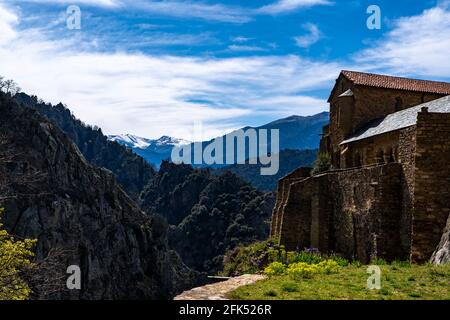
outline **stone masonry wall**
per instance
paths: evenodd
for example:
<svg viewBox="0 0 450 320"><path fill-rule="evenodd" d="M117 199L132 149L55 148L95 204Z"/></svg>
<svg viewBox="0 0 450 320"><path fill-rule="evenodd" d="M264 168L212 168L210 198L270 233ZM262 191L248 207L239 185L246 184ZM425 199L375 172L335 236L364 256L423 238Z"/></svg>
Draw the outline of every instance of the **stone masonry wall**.
<svg viewBox="0 0 450 320"><path fill-rule="evenodd" d="M282 218L279 238L281 244L285 245L287 250L303 249L311 246L316 247L323 252L336 252L348 258L357 258L366 262L374 255L390 260L397 258L402 255L402 249L400 245L400 229L402 198L401 188L402 168L397 162L384 165L352 170L347 170L327 173L302 180L290 184L287 196L281 208Z"/></svg>
<svg viewBox="0 0 450 320"><path fill-rule="evenodd" d="M416 143L416 126L412 126L399 131L398 156L397 161L403 166L402 186L401 190L402 194L402 214L401 218L400 229L402 256L406 256L409 261L411 250L411 240L412 218L414 211L413 203L414 187L415 155Z"/></svg>
<svg viewBox="0 0 450 320"><path fill-rule="evenodd" d="M414 196L414 217L412 227L412 260L418 262L423 262L428 260L439 243L448 218L450 213L450 114L446 113L430 113L425 110L418 115L416 138L415 169Z"/></svg>
<svg viewBox="0 0 450 320"><path fill-rule="evenodd" d="M410 91L387 89L361 86L357 86L354 88L355 100L355 108L353 120L353 129L356 131L370 121L392 113L443 97L443 95Z"/></svg>
<svg viewBox="0 0 450 320"><path fill-rule="evenodd" d="M289 189L290 184L297 181L303 180L311 175L311 168L299 168L278 181L278 186L277 191L276 202L273 210L272 217L270 236L272 238L279 239L281 228L282 212L282 208L286 201L288 195Z"/></svg>

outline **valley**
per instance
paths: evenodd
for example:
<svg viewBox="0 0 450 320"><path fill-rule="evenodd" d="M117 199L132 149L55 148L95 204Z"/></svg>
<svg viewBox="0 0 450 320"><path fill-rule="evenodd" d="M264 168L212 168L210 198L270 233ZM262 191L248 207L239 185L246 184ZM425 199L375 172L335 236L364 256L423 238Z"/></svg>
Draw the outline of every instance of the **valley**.
<svg viewBox="0 0 450 320"><path fill-rule="evenodd" d="M38 239L36 261L44 261L56 246L67 253L53 257L60 266L56 273L63 274L65 265L70 261L80 266L85 281L78 297L103 298L138 295L154 298L157 291L160 297L169 297L204 281L206 274L216 274L223 269L223 260L226 253L235 247L266 239L269 232L271 215L274 204L274 181L299 164L311 164L317 152L313 150L282 150L283 170L267 182L251 182L252 173L243 171L239 166L217 167L178 165L165 160L162 156L185 141L168 137L152 140L129 135L106 137L100 128L87 125L75 118L64 104L53 105L46 103L34 96L19 93L14 97L2 94L1 108L13 113L2 112L2 136L8 137L6 141L22 141L28 135L40 136L49 143L48 150L37 141L32 145L7 143L2 150L2 155L22 154L8 160L12 169L26 165L27 173L40 172L43 180L37 180L27 186L41 192L34 194L32 190L24 192L25 184L16 184L1 190L2 200L0 206L5 208L6 227L16 235ZM112 255L114 240L123 243L123 250L116 246L115 272L125 272L119 261L126 258L127 246L143 246L132 259L134 269L148 279L130 289L112 288L104 291L109 285L107 279L113 276L102 255ZM130 208L145 231L141 234L131 226L135 239L123 241L131 236L127 231L114 231L119 221L123 221L125 207ZM35 297L66 298L75 296L70 292L66 292L61 284L61 291L52 294L36 290ZM151 152L160 155L160 164L152 163L137 154L137 148L148 156ZM3 173L12 179L20 179L19 170L7 169ZM290 145L288 130L281 130L286 140L282 145ZM52 219L49 225L51 210L56 210L60 216ZM30 131L33 126L46 129L41 133ZM44 193L50 202L35 200ZM168 283L160 283L159 277L173 279ZM68 162L71 156L79 164L75 167ZM101 295L89 288L95 287L103 291ZM123 218L111 216L115 209ZM45 162L44 156L53 159L53 164ZM11 129L26 126L27 130L17 131ZM152 268L146 258L154 260ZM23 193L33 195L25 200ZM152 249L151 241L159 243ZM59 245L59 239L67 239ZM257 165L250 170L259 170ZM32 158L24 158L27 153ZM56 238L54 232L60 230Z"/></svg>

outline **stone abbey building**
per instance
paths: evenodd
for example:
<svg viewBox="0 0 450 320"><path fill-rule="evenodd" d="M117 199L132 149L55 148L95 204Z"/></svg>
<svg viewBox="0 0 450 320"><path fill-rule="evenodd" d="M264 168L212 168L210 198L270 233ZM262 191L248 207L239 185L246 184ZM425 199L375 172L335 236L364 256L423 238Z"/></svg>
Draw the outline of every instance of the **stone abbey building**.
<svg viewBox="0 0 450 320"><path fill-rule="evenodd" d="M429 259L438 245L450 213L450 83L410 79L342 70L329 97L330 109L330 124L323 128L320 152L330 155L332 166L330 171L311 176L311 169L299 168L279 181L277 199L272 218L271 237L278 239L289 251L313 246L323 252L334 252L366 262L375 257L391 260L398 259L422 262Z"/></svg>

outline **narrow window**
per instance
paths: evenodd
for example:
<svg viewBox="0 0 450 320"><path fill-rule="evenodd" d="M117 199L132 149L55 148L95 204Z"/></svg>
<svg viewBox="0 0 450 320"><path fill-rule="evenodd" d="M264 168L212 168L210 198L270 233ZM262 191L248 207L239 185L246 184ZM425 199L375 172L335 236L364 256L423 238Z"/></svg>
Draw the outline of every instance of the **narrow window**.
<svg viewBox="0 0 450 320"><path fill-rule="evenodd" d="M403 101L401 97L397 97L396 99L395 106L395 111L399 111L403 109Z"/></svg>

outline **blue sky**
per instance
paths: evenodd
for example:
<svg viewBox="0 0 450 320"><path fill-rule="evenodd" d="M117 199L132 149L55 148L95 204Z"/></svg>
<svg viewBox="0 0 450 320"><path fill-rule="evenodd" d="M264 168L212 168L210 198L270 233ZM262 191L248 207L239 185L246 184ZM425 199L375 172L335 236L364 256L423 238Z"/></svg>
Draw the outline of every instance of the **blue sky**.
<svg viewBox="0 0 450 320"><path fill-rule="evenodd" d="M450 2L446 0L359 1L355 0L266 0L256 1L180 0L162 1L140 0L0 0L0 74L16 80L26 92L35 94L52 103L63 102L83 121L101 126L107 134L129 133L152 138L165 134L187 139L209 138L246 125L258 125L293 114L310 115L329 109L326 100L340 69L349 69L429 79L450 81ZM367 6L377 4L381 9L382 25L380 31L366 28ZM66 26L66 7L77 4L81 10L81 30L69 30ZM192 137L193 127L201 123L204 137Z"/></svg>

